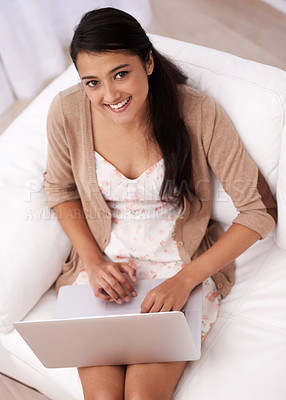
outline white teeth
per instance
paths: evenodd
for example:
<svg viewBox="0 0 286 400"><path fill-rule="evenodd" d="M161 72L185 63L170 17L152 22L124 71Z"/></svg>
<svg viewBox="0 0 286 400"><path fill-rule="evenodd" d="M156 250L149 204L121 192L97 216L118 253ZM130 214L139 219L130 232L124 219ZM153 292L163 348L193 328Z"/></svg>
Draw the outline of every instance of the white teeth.
<svg viewBox="0 0 286 400"><path fill-rule="evenodd" d="M113 109L118 109L124 106L130 99L130 97L126 99L119 103L115 105L110 105L112 104L108 105Z"/></svg>

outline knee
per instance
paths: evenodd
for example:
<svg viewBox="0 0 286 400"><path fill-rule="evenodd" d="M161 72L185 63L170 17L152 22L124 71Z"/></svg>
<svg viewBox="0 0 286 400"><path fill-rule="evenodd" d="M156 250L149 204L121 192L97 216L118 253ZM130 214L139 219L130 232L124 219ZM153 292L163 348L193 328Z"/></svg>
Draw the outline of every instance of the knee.
<svg viewBox="0 0 286 400"><path fill-rule="evenodd" d="M88 393L84 394L84 400L123 400L123 397L120 395L111 394L107 392L91 392L93 393Z"/></svg>
<svg viewBox="0 0 286 400"><path fill-rule="evenodd" d="M141 392L140 390L136 390L136 388L134 388L130 393L130 391L125 393L125 395L124 399L127 400L164 400L171 400L172 396L170 398L170 395L166 393L156 392L157 393L152 393L148 391L144 390Z"/></svg>

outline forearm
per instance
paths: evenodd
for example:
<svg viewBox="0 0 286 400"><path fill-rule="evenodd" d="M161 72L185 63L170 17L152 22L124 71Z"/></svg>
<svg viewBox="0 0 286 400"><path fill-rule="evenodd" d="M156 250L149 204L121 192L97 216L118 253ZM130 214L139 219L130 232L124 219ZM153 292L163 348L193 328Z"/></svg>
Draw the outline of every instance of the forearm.
<svg viewBox="0 0 286 400"><path fill-rule="evenodd" d="M85 266L88 266L92 261L95 262L102 260L102 254L89 228L84 215L82 204L80 200L74 201L68 201L57 205L53 208L60 223L65 232L71 241L78 254L82 261Z"/></svg>
<svg viewBox="0 0 286 400"><path fill-rule="evenodd" d="M213 246L193 261L186 265L182 271L184 274L186 279L190 281L190 285L195 286L214 274L233 261L253 244L260 239L260 235L256 232L242 225L234 223Z"/></svg>

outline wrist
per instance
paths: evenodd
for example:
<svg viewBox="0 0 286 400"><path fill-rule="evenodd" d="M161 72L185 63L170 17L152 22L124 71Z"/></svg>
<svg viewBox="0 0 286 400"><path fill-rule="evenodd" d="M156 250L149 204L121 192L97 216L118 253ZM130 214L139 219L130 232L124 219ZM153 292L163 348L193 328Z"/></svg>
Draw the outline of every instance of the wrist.
<svg viewBox="0 0 286 400"><path fill-rule="evenodd" d="M184 282L192 289L201 283L206 279L209 277L207 276L205 277L204 268L203 270L202 266L199 266L197 262L193 261L189 262L191 263L186 264L184 268L179 272L182 273L182 274Z"/></svg>
<svg viewBox="0 0 286 400"><path fill-rule="evenodd" d="M102 254L97 252L95 252L84 256L82 259L83 264L86 270L92 269L95 266L103 263L105 260Z"/></svg>

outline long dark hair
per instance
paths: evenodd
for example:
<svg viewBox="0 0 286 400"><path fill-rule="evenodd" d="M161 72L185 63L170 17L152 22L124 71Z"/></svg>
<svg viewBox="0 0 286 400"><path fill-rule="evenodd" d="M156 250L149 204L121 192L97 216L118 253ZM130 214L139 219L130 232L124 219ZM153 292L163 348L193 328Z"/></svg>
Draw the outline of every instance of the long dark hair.
<svg viewBox="0 0 286 400"><path fill-rule="evenodd" d="M183 204L184 195L190 203L194 193L192 178L191 147L189 134L183 119L178 85L186 83L187 78L175 64L156 50L143 29L136 19L127 13L110 7L93 10L85 14L76 28L70 47L70 55L76 67L77 55L81 52L92 52L101 53L118 50L123 50L140 58L144 66L148 60L151 50L154 58L154 69L151 75L148 75L149 84L150 118L153 130L154 139L161 150L165 166L165 173L160 192L161 199L170 201L176 204Z"/></svg>

